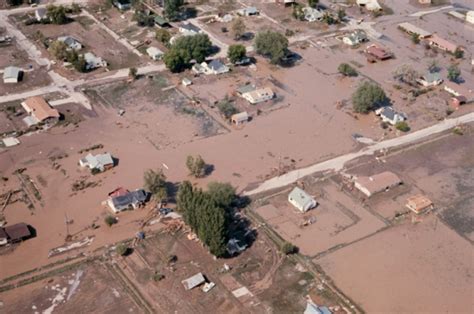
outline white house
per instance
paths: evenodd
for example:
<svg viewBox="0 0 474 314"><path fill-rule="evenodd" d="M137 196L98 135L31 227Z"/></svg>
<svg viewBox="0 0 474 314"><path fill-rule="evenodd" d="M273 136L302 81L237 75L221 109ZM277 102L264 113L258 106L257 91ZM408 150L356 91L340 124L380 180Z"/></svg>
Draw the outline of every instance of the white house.
<svg viewBox="0 0 474 314"><path fill-rule="evenodd" d="M218 60L213 60L209 63L203 62L200 64L195 64L192 69L195 73L208 75L212 74L216 75L226 73L230 71L229 67L228 67L220 61Z"/></svg>
<svg viewBox="0 0 474 314"><path fill-rule="evenodd" d="M243 16L247 16L258 15L259 13L258 9L255 7L245 7L247 8L243 8L237 11L237 14Z"/></svg>
<svg viewBox="0 0 474 314"><path fill-rule="evenodd" d="M116 6L119 10L123 11L125 10L129 10L131 7L131 1L129 0L114 0L113 2L114 6Z"/></svg>
<svg viewBox="0 0 474 314"><path fill-rule="evenodd" d="M231 116L231 122L235 124L235 125L239 125L243 124L249 120L249 116L247 112L245 111L243 112L242 112L235 114Z"/></svg>
<svg viewBox="0 0 474 314"><path fill-rule="evenodd" d="M425 87L432 87L440 85L443 81L439 73L428 73L416 80L420 85L421 85Z"/></svg>
<svg viewBox="0 0 474 314"><path fill-rule="evenodd" d="M107 62L101 58L94 55L93 53L88 52L84 54L84 58L86 62L86 68L87 70L91 70L100 67L105 67L107 66Z"/></svg>
<svg viewBox="0 0 474 314"><path fill-rule="evenodd" d="M191 23L184 23L179 26L179 32L182 33L184 34L182 35L193 35L197 34L202 33L202 30L198 27Z"/></svg>
<svg viewBox="0 0 474 314"><path fill-rule="evenodd" d="M348 35L344 36L342 40L344 44L346 44L350 46L355 46L357 45L368 41L368 38L365 32L360 30L358 30Z"/></svg>
<svg viewBox="0 0 474 314"><path fill-rule="evenodd" d="M87 167L91 170L97 169L98 171L102 172L113 167L114 166L114 162L112 157L110 153L99 154L95 156L89 153L88 155L87 155L83 158L79 160L79 165L82 167Z"/></svg>
<svg viewBox="0 0 474 314"><path fill-rule="evenodd" d="M155 47L150 47L146 49L147 54L151 57L150 58L156 61L161 59L163 55L163 52L159 49Z"/></svg>
<svg viewBox="0 0 474 314"><path fill-rule="evenodd" d="M9 66L4 69L3 76L3 81L5 84L12 83L18 83L20 79L21 75L21 71L22 72L20 68L13 66Z"/></svg>
<svg viewBox="0 0 474 314"><path fill-rule="evenodd" d="M77 40L74 38L70 36L60 36L62 37L58 37L57 40L65 43L68 47L69 48L73 50L79 50L83 48L82 44Z"/></svg>
<svg viewBox="0 0 474 314"><path fill-rule="evenodd" d="M468 11L466 14L466 21L469 23L474 24L474 10L472 11Z"/></svg>
<svg viewBox="0 0 474 314"><path fill-rule="evenodd" d="M404 121L408 118L404 115L406 114L396 112L392 107L388 106L377 109L375 113L380 116L383 122L387 122L393 125L398 124L396 123Z"/></svg>
<svg viewBox="0 0 474 314"><path fill-rule="evenodd" d="M309 7L304 7L303 10L304 15L304 19L310 22L321 21L324 15L324 12L321 10L315 8Z"/></svg>
<svg viewBox="0 0 474 314"><path fill-rule="evenodd" d="M378 11L382 10L382 8L378 2L377 0L357 0L357 5L361 7L365 7L367 10L372 11Z"/></svg>
<svg viewBox="0 0 474 314"><path fill-rule="evenodd" d="M310 195L303 190L298 187L296 187L289 193L288 198L288 200L291 204L302 212L305 212L315 207L316 207L317 203Z"/></svg>
<svg viewBox="0 0 474 314"><path fill-rule="evenodd" d="M252 104L255 104L269 100L271 100L275 95L271 88L266 88L258 89L243 93L241 96Z"/></svg>
<svg viewBox="0 0 474 314"><path fill-rule="evenodd" d="M38 22L40 22L45 19L47 18L47 9L45 8L39 8L35 10L35 17Z"/></svg>

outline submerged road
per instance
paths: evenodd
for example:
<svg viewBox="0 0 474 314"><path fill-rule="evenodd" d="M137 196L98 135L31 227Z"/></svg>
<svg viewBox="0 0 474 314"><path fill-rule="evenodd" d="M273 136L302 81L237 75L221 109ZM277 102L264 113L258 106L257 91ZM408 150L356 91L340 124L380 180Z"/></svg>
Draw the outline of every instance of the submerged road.
<svg viewBox="0 0 474 314"><path fill-rule="evenodd" d="M366 155L371 155L377 151L414 143L427 138L432 135L438 133L448 130L460 124L474 122L474 111L457 118L446 119L432 126L392 139L379 142L366 147L356 152L350 153L303 168L294 170L283 175L266 180L255 189L248 191L244 191L243 194L248 196L264 192L291 184L303 177L319 172L332 170L337 171L341 170L347 162L359 157Z"/></svg>

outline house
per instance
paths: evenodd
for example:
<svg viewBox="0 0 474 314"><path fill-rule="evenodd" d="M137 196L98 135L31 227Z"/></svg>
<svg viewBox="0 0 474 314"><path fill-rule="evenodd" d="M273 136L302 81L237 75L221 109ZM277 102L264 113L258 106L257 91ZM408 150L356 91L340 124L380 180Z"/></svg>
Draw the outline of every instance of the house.
<svg viewBox="0 0 474 314"><path fill-rule="evenodd" d="M459 48L456 44L450 42L440 37L436 34L435 34L428 38L428 44L431 46L446 52L453 53Z"/></svg>
<svg viewBox="0 0 474 314"><path fill-rule="evenodd" d="M252 104L255 104L269 100L271 100L275 95L271 88L266 88L258 89L243 93L241 96Z"/></svg>
<svg viewBox="0 0 474 314"><path fill-rule="evenodd" d="M400 185L402 182L398 177L398 176L391 172L387 171L371 176L360 176L355 178L354 182L354 186L364 194L369 197L375 194L380 192L385 191L393 187Z"/></svg>
<svg viewBox="0 0 474 314"><path fill-rule="evenodd" d="M83 47L81 43L77 40L70 36L60 36L62 37L58 37L57 40L65 43L68 47L69 48L76 51L82 49Z"/></svg>
<svg viewBox="0 0 474 314"><path fill-rule="evenodd" d="M298 187L296 187L289 193L288 198L288 200L291 204L302 212L305 212L317 206L317 202L307 193L303 190Z"/></svg>
<svg viewBox="0 0 474 314"><path fill-rule="evenodd" d="M236 89L237 93L242 96L244 94L248 92L250 92L256 90L256 86L252 84L246 84L241 86Z"/></svg>
<svg viewBox="0 0 474 314"><path fill-rule="evenodd" d="M419 4L428 5L432 3L432 1L430 0L418 0Z"/></svg>
<svg viewBox="0 0 474 314"><path fill-rule="evenodd" d="M93 53L88 52L84 54L84 58L86 62L86 69L88 70L92 70L99 67L105 67L107 66L107 62L101 58L94 55Z"/></svg>
<svg viewBox="0 0 474 314"><path fill-rule="evenodd" d="M414 212L414 213L419 214L426 210L426 209L433 208L433 203L429 199L422 195L416 195L409 197L407 200L406 207Z"/></svg>
<svg viewBox="0 0 474 314"><path fill-rule="evenodd" d="M21 69L17 67L13 66L9 66L5 68L3 74L3 82L6 84L14 83L18 83L21 80L23 73Z"/></svg>
<svg viewBox="0 0 474 314"><path fill-rule="evenodd" d="M382 8L378 2L377 0L357 0L356 2L359 7L361 7L365 8L369 11L381 11L382 9Z"/></svg>
<svg viewBox="0 0 474 314"><path fill-rule="evenodd" d="M375 113L381 117L383 122L387 122L393 125L398 124L396 123L404 121L407 119L405 115L406 114L396 112L393 108L394 107L386 106L376 110Z"/></svg>
<svg viewBox="0 0 474 314"><path fill-rule="evenodd" d="M31 97L22 102L21 104L24 109L30 116L23 120L30 126L41 122L53 121L59 119L60 115L58 111L50 106L43 97L39 96L34 96L36 97Z"/></svg>
<svg viewBox="0 0 474 314"><path fill-rule="evenodd" d="M389 52L382 48L374 44L369 46L368 46L365 51L368 55L372 56L379 60L386 60L392 58L393 55Z"/></svg>
<svg viewBox="0 0 474 314"><path fill-rule="evenodd" d="M147 54L151 57L150 58L156 61L161 59L163 55L163 52L159 49L155 47L148 47L146 50Z"/></svg>
<svg viewBox="0 0 474 314"><path fill-rule="evenodd" d="M419 84L425 87L431 87L440 85L443 81L439 73L435 72L436 73L428 73L416 80Z"/></svg>
<svg viewBox="0 0 474 314"><path fill-rule="evenodd" d="M35 10L35 17L38 22L40 22L47 18L47 9L45 8L39 8Z"/></svg>
<svg viewBox="0 0 474 314"><path fill-rule="evenodd" d="M474 90L466 88L463 85L457 84L450 82L446 82L444 86L444 90L451 94L451 95L456 97L460 97L462 96L466 98L466 101L470 101L474 100Z"/></svg>
<svg viewBox="0 0 474 314"><path fill-rule="evenodd" d="M474 24L474 10L472 11L468 11L466 14L466 21L469 23Z"/></svg>
<svg viewBox="0 0 474 314"><path fill-rule="evenodd" d="M200 64L195 64L192 69L195 73L208 75L212 74L216 75L226 73L230 71L229 67L228 67L220 61L216 59L208 63L204 62Z"/></svg>
<svg viewBox="0 0 474 314"><path fill-rule="evenodd" d="M323 11L316 8L308 7L304 7L303 10L304 15L304 19L310 22L320 21L322 20L324 16L324 12Z"/></svg>
<svg viewBox="0 0 474 314"><path fill-rule="evenodd" d="M184 34L185 35L193 35L197 34L202 33L202 30L198 27L191 23L184 23L179 26L179 32Z"/></svg>
<svg viewBox="0 0 474 314"><path fill-rule="evenodd" d="M183 78L182 81L182 85L186 87L192 85L192 81L191 80L187 78Z"/></svg>
<svg viewBox="0 0 474 314"><path fill-rule="evenodd" d="M241 9L237 11L237 14L243 16L250 16L257 15L259 14L259 10L255 7L248 7Z"/></svg>
<svg viewBox="0 0 474 314"><path fill-rule="evenodd" d="M129 0L114 0L113 3L114 6L118 8L118 9L122 11L129 10L131 7L131 1Z"/></svg>
<svg viewBox="0 0 474 314"><path fill-rule="evenodd" d="M361 30L358 30L348 35L343 37L342 42L350 46L355 46L361 43L369 41L368 40L368 38L365 32Z"/></svg>
<svg viewBox="0 0 474 314"><path fill-rule="evenodd" d="M465 14L462 13L457 11L449 11L448 14L452 16L461 20L465 20L466 17Z"/></svg>
<svg viewBox="0 0 474 314"><path fill-rule="evenodd" d="M88 155L87 155L83 158L79 160L79 165L82 167L87 167L92 171L97 171L102 172L109 169L113 168L114 164L113 156L109 153L100 154L96 155L95 156L89 153Z"/></svg>
<svg viewBox="0 0 474 314"><path fill-rule="evenodd" d="M31 237L33 235L32 234L27 224L23 223L20 223L4 227L3 229L7 236L7 238L8 242L13 243L19 242L27 239Z"/></svg>
<svg viewBox="0 0 474 314"><path fill-rule="evenodd" d="M236 125L240 125L246 122L248 122L249 118L249 116L247 112L245 111L243 112L242 112L235 114L231 116L231 122Z"/></svg>
<svg viewBox="0 0 474 314"><path fill-rule="evenodd" d="M112 197L108 197L107 204L115 214L125 210L138 208L143 205L146 201L148 197L147 193L142 189L137 189L139 190L132 191L125 194Z"/></svg>
<svg viewBox="0 0 474 314"><path fill-rule="evenodd" d="M273 0L276 2L274 3L284 4L286 6L292 5L296 3L296 0Z"/></svg>
<svg viewBox="0 0 474 314"><path fill-rule="evenodd" d="M399 28L410 35L417 34L420 39L422 39L430 37L433 34L420 28L410 23L405 22L398 25Z"/></svg>
<svg viewBox="0 0 474 314"><path fill-rule="evenodd" d="M3 145L6 147L12 147L20 144L20 142L17 138L13 137L7 137L2 139Z"/></svg>
<svg viewBox="0 0 474 314"><path fill-rule="evenodd" d="M332 314L332 313L327 307L323 306L319 306L310 300L308 300L307 303L307 305L305 309L304 314Z"/></svg>
<svg viewBox="0 0 474 314"><path fill-rule="evenodd" d="M182 283L184 286L185 290L190 290L206 282L206 280L202 273L201 272L189 278L182 281Z"/></svg>
<svg viewBox="0 0 474 314"><path fill-rule="evenodd" d="M158 25L160 27L169 27L171 26L167 20L161 16L157 15L156 17L155 15L154 21L155 25Z"/></svg>
<svg viewBox="0 0 474 314"><path fill-rule="evenodd" d="M129 190L126 189L122 187L119 187L114 190L108 193L108 196L114 198L112 197L122 196L127 194L130 193Z"/></svg>

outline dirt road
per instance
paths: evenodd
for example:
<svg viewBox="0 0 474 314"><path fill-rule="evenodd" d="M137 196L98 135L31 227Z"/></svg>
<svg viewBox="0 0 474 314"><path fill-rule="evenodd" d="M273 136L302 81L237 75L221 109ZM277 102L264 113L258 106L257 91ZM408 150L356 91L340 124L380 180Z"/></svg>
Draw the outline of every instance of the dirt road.
<svg viewBox="0 0 474 314"><path fill-rule="evenodd" d="M435 125L403 136L388 140L383 141L369 146L357 152L347 154L304 168L295 170L287 173L281 176L275 177L264 182L260 186L253 190L248 191L244 191L244 195L252 195L264 192L270 190L286 186L296 181L302 177L318 172L333 170L337 171L342 170L346 162L365 155L371 155L377 151L417 142L426 138L434 134L448 130L460 124L474 122L474 113L470 113L454 119L446 119Z"/></svg>

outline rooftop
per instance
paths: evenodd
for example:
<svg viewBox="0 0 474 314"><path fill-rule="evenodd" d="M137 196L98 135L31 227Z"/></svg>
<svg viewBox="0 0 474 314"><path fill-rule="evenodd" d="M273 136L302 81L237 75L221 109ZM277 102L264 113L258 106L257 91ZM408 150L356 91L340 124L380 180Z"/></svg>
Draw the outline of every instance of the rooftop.
<svg viewBox="0 0 474 314"><path fill-rule="evenodd" d="M39 121L42 121L49 118L59 118L60 116L59 112L55 109L50 106L42 96L37 96L26 99L22 104L26 111L30 111L33 116Z"/></svg>
<svg viewBox="0 0 474 314"><path fill-rule="evenodd" d="M387 171L371 176L360 176L356 178L355 182L366 189L371 195L377 192L382 191L388 188L402 183L399 177L393 173L388 171Z"/></svg>
<svg viewBox="0 0 474 314"><path fill-rule="evenodd" d="M31 236L31 233L29 229L27 224L23 223L20 223L5 227L4 230L5 232L11 240L15 241L16 240L20 240L27 237Z"/></svg>
<svg viewBox="0 0 474 314"><path fill-rule="evenodd" d="M189 278L182 281L182 283L184 286L186 290L190 290L202 284L206 281L202 273L201 272Z"/></svg>

